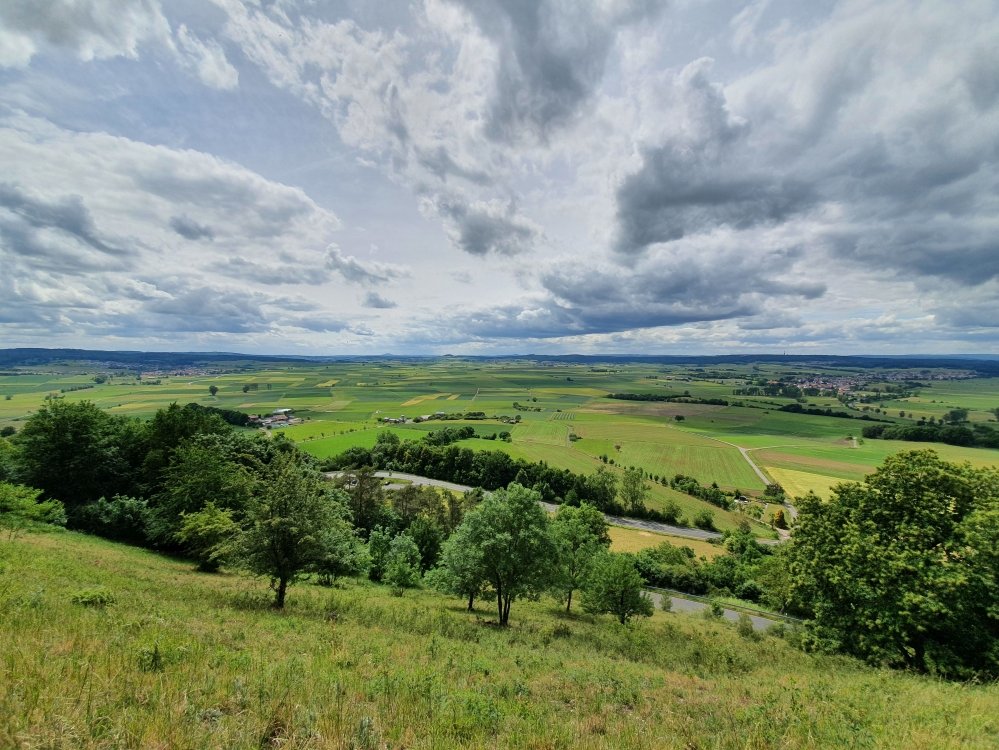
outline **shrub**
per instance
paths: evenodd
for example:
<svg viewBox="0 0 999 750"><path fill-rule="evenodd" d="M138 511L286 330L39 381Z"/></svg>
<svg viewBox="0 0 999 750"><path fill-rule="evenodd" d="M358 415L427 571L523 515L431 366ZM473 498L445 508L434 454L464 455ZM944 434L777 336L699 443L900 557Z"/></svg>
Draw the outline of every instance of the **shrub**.
<svg viewBox="0 0 999 750"><path fill-rule="evenodd" d="M759 640L759 635L755 629L751 618L746 614L740 614L740 615L736 624L736 632L742 637L751 640Z"/></svg>
<svg viewBox="0 0 999 750"><path fill-rule="evenodd" d="M147 541L146 526L148 515L148 506L145 499L116 494L111 500L101 497L95 502L82 506L74 515L74 525L81 530L110 539L136 545L142 545Z"/></svg>
<svg viewBox="0 0 999 750"><path fill-rule="evenodd" d="M57 500L38 501L41 490L0 481L0 528L6 529L11 537L23 530L48 525L63 526L66 522L66 514L63 505Z"/></svg>
<svg viewBox="0 0 999 750"><path fill-rule="evenodd" d="M714 515L708 510L703 510L694 516L693 521L694 526L701 529L711 531L717 530L714 523Z"/></svg>
<svg viewBox="0 0 999 750"><path fill-rule="evenodd" d="M107 589L101 588L80 590L71 596L71 602L85 607L102 608L115 604L117 599L114 593Z"/></svg>
<svg viewBox="0 0 999 750"><path fill-rule="evenodd" d="M223 562L233 540L239 532L238 527L232 517L232 512L226 509L220 509L210 501L203 509L195 513L182 514L182 523L176 537L195 558L201 572L216 572Z"/></svg>
<svg viewBox="0 0 999 750"><path fill-rule="evenodd" d="M383 580L401 594L402 589L411 588L417 585L420 579L420 551L416 544L410 536L401 533L392 540L386 560Z"/></svg>

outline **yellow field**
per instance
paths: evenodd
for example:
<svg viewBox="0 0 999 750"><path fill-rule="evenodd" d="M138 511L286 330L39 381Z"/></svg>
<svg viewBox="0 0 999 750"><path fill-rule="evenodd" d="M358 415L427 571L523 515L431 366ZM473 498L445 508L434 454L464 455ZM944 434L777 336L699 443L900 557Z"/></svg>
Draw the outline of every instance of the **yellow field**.
<svg viewBox="0 0 999 750"><path fill-rule="evenodd" d="M821 497L829 497L831 487L846 480L833 477L788 469L763 466L764 470L778 483L782 486L788 495L792 497L805 496L810 490Z"/></svg>
<svg viewBox="0 0 999 750"><path fill-rule="evenodd" d="M313 407L313 411L324 412L332 412L340 410L344 408L353 401L349 399L344 400L334 400L330 402Z"/></svg>
<svg viewBox="0 0 999 750"><path fill-rule="evenodd" d="M314 387L332 387L341 381L338 379L332 379L325 382L317 384L318 385Z"/></svg>
<svg viewBox="0 0 999 750"><path fill-rule="evenodd" d="M437 394L431 394L416 396L401 404L403 406L414 406L427 401L432 401L442 397L448 398L452 395L456 394L447 394L439 393Z"/></svg>
<svg viewBox="0 0 999 750"><path fill-rule="evenodd" d="M457 400L460 396L460 394L452 394L448 396L446 400L453 401L453 400Z"/></svg>
<svg viewBox="0 0 999 750"><path fill-rule="evenodd" d="M655 533L638 529L611 526L608 533L611 538L611 549L616 552L636 552L668 542L676 546L685 546L693 549L696 555L706 557L710 559L726 552L723 548L703 541Z"/></svg>

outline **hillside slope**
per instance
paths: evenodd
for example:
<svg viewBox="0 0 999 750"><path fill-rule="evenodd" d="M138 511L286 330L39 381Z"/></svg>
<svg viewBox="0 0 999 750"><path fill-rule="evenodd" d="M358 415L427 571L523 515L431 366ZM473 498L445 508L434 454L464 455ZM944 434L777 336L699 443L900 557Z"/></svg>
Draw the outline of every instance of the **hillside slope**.
<svg viewBox="0 0 999 750"><path fill-rule="evenodd" d="M995 747L999 729L999 687L949 684L907 674L873 670L847 658L807 656L776 637L745 639L729 625L665 613L623 629L606 618L562 615L552 601L514 603L510 629L492 627L488 602L469 615L460 603L429 592L408 592L400 599L382 587L351 581L338 590L301 584L291 589L287 612L271 611L265 582L237 575L195 574L187 562L77 534L55 533L0 540L0 747L325 748L660 748ZM115 602L99 607L100 591L112 594Z"/></svg>

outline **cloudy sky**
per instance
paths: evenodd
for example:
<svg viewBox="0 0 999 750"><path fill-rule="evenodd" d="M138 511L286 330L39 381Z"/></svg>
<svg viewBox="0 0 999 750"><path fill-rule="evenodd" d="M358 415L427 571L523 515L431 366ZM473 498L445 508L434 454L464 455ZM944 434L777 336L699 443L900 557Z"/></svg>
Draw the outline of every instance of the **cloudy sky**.
<svg viewBox="0 0 999 750"><path fill-rule="evenodd" d="M276 353L808 353L999 352L999 7L994 0L841 2L672 0L2 0L0 12L0 345Z"/></svg>

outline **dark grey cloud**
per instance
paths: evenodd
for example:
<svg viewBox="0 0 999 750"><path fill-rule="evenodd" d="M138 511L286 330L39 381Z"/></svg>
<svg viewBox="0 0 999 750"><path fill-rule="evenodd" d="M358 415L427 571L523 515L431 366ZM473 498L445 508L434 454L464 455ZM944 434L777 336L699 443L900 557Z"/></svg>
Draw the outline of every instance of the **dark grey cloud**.
<svg viewBox="0 0 999 750"><path fill-rule="evenodd" d="M100 235L96 227L92 216L79 195L69 195L55 200L51 200L30 194L17 186L7 183L0 183L0 208L4 208L19 217L31 229L51 229L68 235L99 252L117 256L127 255L130 251L117 246Z"/></svg>
<svg viewBox="0 0 999 750"><path fill-rule="evenodd" d="M817 200L812 186L800 180L761 173L743 173L727 168L724 150L716 156L673 145L650 150L645 153L643 166L638 172L628 177L617 192L618 250L625 253L638 252L653 244L673 241L692 233L709 231L718 227L746 229L765 223L778 223L812 205Z"/></svg>
<svg viewBox="0 0 999 750"><path fill-rule="evenodd" d="M185 216L175 216L170 219L170 227L179 235L189 240L196 241L204 239L209 240L214 239L215 234L211 227L199 223Z"/></svg>
<svg viewBox="0 0 999 750"><path fill-rule="evenodd" d="M603 78L607 57L620 27L652 17L665 4L652 0L624 0L610 4L581 0L566 2L553 0L455 0L469 11L484 35L496 43L499 55L494 94L488 114L487 134L497 141L517 141L525 136L546 140L553 130L572 120Z"/></svg>
<svg viewBox="0 0 999 750"><path fill-rule="evenodd" d="M320 313L315 313L309 315L290 317L280 317L279 322L284 325L300 328L309 331L321 333L333 333L351 330L351 324L338 317Z"/></svg>
<svg viewBox="0 0 999 750"><path fill-rule="evenodd" d="M90 212L79 195L70 195L57 198L42 197L9 183L0 183L0 252L18 260L19 265L68 274L90 273L94 271L125 270L132 267L136 254L135 250L99 230ZM5 272L13 273L12 260L8 260Z"/></svg>
<svg viewBox="0 0 999 750"><path fill-rule="evenodd" d="M368 292L363 300L362 305L366 307L378 309L387 309L394 308L398 306L396 302L374 292Z"/></svg>
<svg viewBox="0 0 999 750"><path fill-rule="evenodd" d="M984 217L962 221L954 218L937 219L913 214L897 225L884 221L866 226L863 231L851 229L830 231L828 240L835 258L889 272L894 277L923 279L931 284L942 278L971 288L999 278L999 238Z"/></svg>
<svg viewBox="0 0 999 750"><path fill-rule="evenodd" d="M277 257L278 263L261 263L242 256L232 257L224 264L214 269L230 277L270 286L289 284L294 285L319 285L328 282L332 275L331 270L324 265L321 259L300 258L289 253L280 253Z"/></svg>
<svg viewBox="0 0 999 750"><path fill-rule="evenodd" d="M784 299L789 304L822 296L826 288L820 283L783 278L804 256L800 249L775 248L760 256L708 245L690 249L674 255L660 252L633 268L570 262L553 266L539 276L545 294L522 302L462 313L452 324L469 335L484 338L547 338L589 334L601 334L738 318L760 314Z"/></svg>
<svg viewBox="0 0 999 750"><path fill-rule="evenodd" d="M703 60L690 64L664 86L664 97L672 103L678 119L658 141L642 147L642 166L623 180L616 193L617 220L615 249L631 262L657 245L671 246L684 238L726 231L737 243L741 232L767 226L811 252L815 268L875 272L889 279L946 280L971 287L999 277L999 245L993 220L999 208L999 141L993 136L999 103L982 88L982 59L975 55L923 77L917 67L903 70L875 39L895 33L886 14L867 8L867 18L844 19L813 46L798 49L742 84L735 112L724 89L710 80L711 66ZM926 49L940 45L958 55L947 35L927 31ZM907 75L909 90L900 95L896 84Z"/></svg>
<svg viewBox="0 0 999 750"><path fill-rule="evenodd" d="M541 229L518 214L515 204L511 201L469 202L457 196L441 196L433 204L444 220L450 237L455 246L471 255L482 256L490 254L503 255L514 255L532 249L541 234Z"/></svg>
<svg viewBox="0 0 999 750"><path fill-rule="evenodd" d="M672 93L686 126L678 133L667 137L664 143L643 148L641 168L623 181L616 194L618 228L617 251L627 254L642 252L650 245L674 241L689 235L724 227L740 230L763 224L779 223L814 204L816 200L815 189L811 184L768 163L759 163L752 158L753 143L751 124L731 114L722 90L710 81L711 61L699 60L686 67L676 78Z"/></svg>
<svg viewBox="0 0 999 750"><path fill-rule="evenodd" d="M339 247L332 246L327 250L326 261L326 268L340 274L347 280L355 283L366 284L382 283L410 276L410 270L400 265L372 261L363 262L352 256L346 255Z"/></svg>
<svg viewBox="0 0 999 750"><path fill-rule="evenodd" d="M10 59L0 58L0 64L25 65L34 54L34 46L41 45L68 50L84 60L120 56L135 57L138 44L147 39L169 35L169 27L156 0L131 0L125 3L114 0L4 0L0 5L0 30L11 35L17 35L19 43L11 45Z"/></svg>
<svg viewBox="0 0 999 750"><path fill-rule="evenodd" d="M271 322L262 307L268 300L266 296L255 293L204 286L184 289L166 298L157 298L149 301L142 308L149 327L167 331L198 332L249 333L265 331L270 328Z"/></svg>

